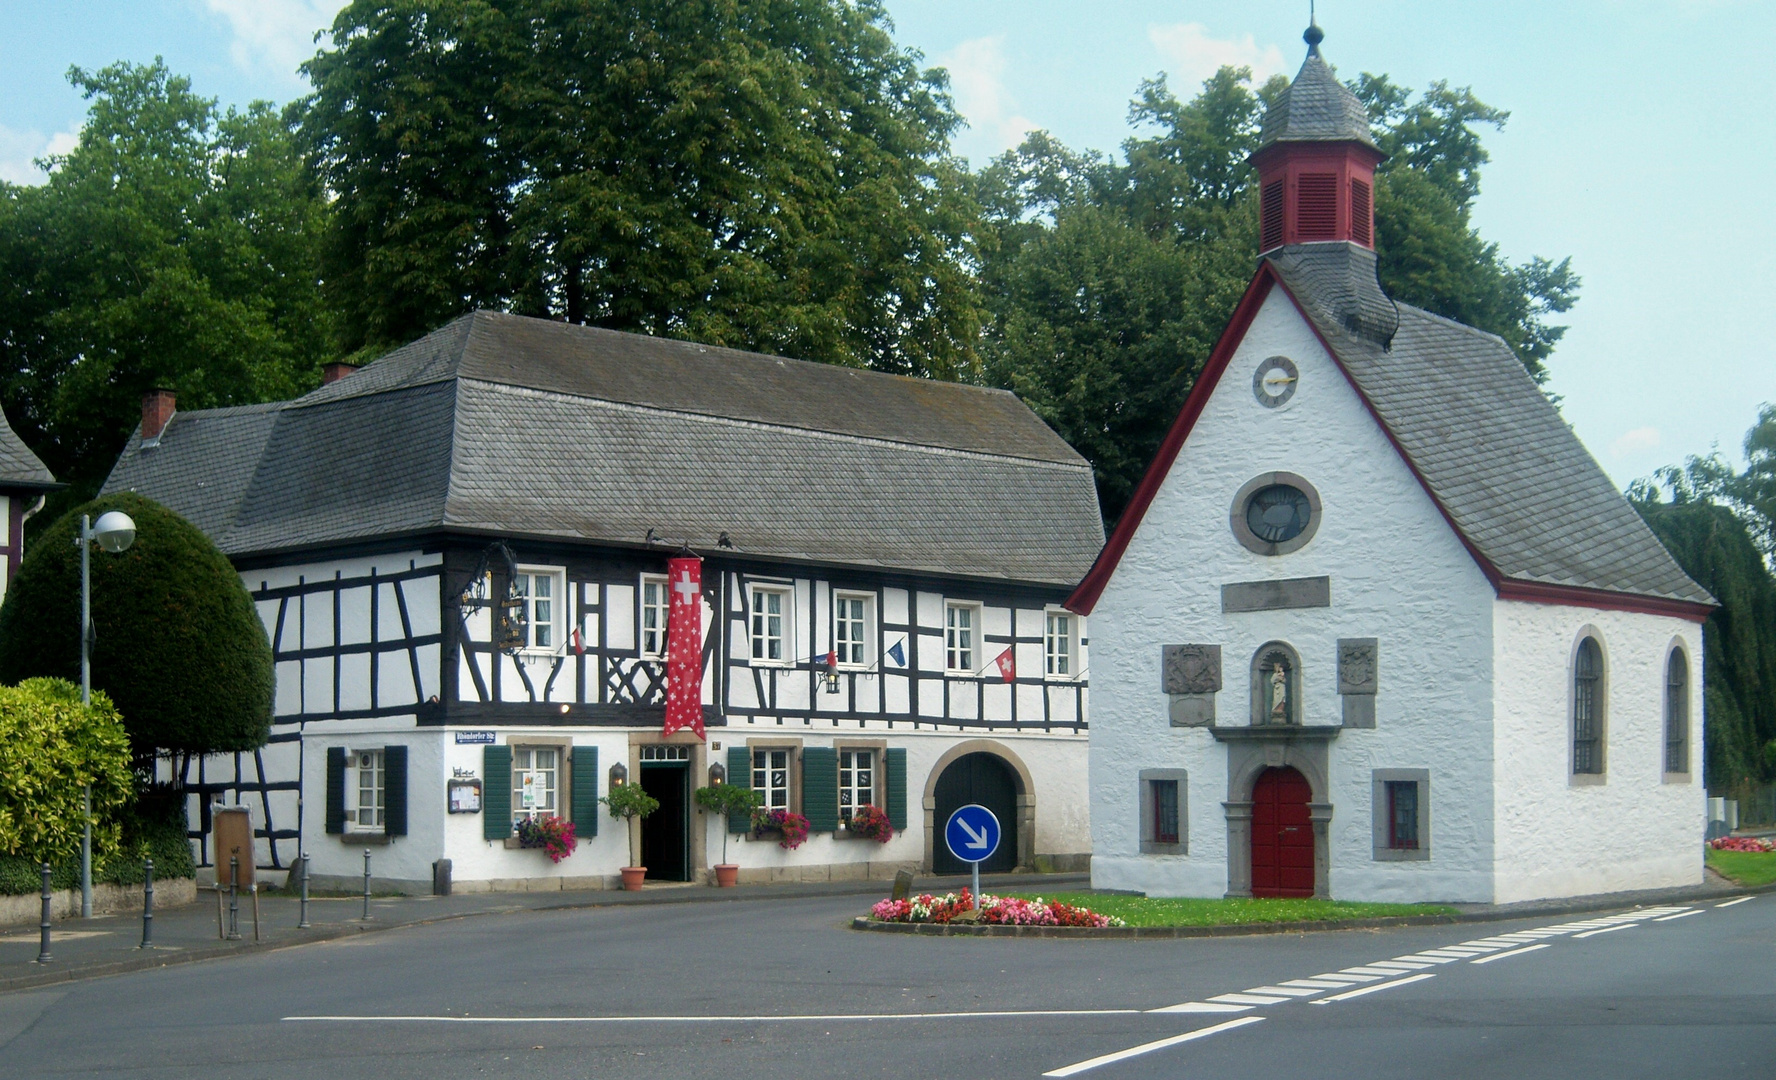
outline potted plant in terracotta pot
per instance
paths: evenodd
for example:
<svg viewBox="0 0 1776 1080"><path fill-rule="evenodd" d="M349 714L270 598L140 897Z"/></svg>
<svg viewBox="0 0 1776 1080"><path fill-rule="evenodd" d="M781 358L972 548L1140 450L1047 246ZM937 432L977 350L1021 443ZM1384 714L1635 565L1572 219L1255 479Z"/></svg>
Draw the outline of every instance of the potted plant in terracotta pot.
<svg viewBox="0 0 1776 1080"><path fill-rule="evenodd" d="M638 830L631 825L635 820L644 818L659 809L661 803L636 785L625 784L611 787L609 795L598 800L606 804L612 817L623 820L629 839L632 865L621 868L623 886L626 891L640 891L647 867L638 865L640 861L636 848Z"/></svg>
<svg viewBox="0 0 1776 1080"><path fill-rule="evenodd" d="M749 816L762 804L762 794L750 787L722 783L697 789L692 797L700 809L718 819L733 815ZM728 862L728 829L723 826L723 861L714 867L717 887L733 887L737 882L738 865Z"/></svg>

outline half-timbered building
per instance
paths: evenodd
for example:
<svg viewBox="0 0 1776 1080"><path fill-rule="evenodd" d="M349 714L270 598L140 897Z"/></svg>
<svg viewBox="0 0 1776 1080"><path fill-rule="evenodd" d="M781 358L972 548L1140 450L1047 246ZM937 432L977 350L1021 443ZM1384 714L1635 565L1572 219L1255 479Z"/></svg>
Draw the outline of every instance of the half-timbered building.
<svg viewBox="0 0 1776 1080"><path fill-rule="evenodd" d="M316 881L360 876L367 845L379 885L425 892L445 859L457 889L600 887L630 861L627 830L597 803L617 778L639 784L663 803L634 838L650 877L694 881L726 851L745 880L879 876L903 867L960 870L932 833L952 807L979 801L998 811L1008 837L989 868L1083 865L1090 847L1086 793L1088 640L1083 619L1060 605L1103 543L1090 466L1011 394L492 313L473 313L289 403L181 412L155 395L105 487L153 497L197 523L235 562L272 638L277 674L274 735L263 751L198 760L190 769L193 835L201 846L214 798L253 806L262 865L281 869L306 850ZM706 737L663 733L669 557L688 548L701 556ZM799 847L696 811L691 792L720 776L758 788L767 806L805 815L812 833ZM579 847L559 864L518 842L516 825L539 815L571 819ZM852 838L846 822L864 804L885 810L897 833L886 843Z"/></svg>
<svg viewBox="0 0 1776 1080"><path fill-rule="evenodd" d="M24 523L42 508L47 493L61 487L47 467L14 432L4 415L0 413L0 601L4 598L9 583L17 573L24 557Z"/></svg>

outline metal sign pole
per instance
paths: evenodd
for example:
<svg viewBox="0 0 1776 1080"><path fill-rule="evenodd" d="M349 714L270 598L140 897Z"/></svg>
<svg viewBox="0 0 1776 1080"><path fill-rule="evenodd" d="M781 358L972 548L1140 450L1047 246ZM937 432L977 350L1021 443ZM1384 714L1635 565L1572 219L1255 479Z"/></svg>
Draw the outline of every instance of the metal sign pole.
<svg viewBox="0 0 1776 1080"><path fill-rule="evenodd" d="M92 638L90 572L90 548L93 535L89 515L82 515L79 542L81 554L81 689L83 706L90 706L90 647ZM91 814L91 790L90 783L83 785L82 815L83 821L80 873L81 903L81 918L92 919L91 846L92 821Z"/></svg>
<svg viewBox="0 0 1776 1080"><path fill-rule="evenodd" d="M972 871L972 891L976 910L979 910L981 904L980 897L980 864L978 860L971 863Z"/></svg>

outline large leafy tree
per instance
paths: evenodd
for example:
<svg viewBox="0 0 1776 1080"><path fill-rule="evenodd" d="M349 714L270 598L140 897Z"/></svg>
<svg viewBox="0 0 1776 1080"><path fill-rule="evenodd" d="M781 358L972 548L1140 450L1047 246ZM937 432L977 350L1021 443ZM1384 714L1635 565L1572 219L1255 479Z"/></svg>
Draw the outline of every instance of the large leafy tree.
<svg viewBox="0 0 1776 1080"><path fill-rule="evenodd" d="M1223 68L1188 103L1176 97L1161 78L1141 84L1129 117L1140 133L1123 142L1121 160L1069 150L1041 131L982 171L976 185L980 205L983 296L989 312L983 343L988 379L1015 390L1095 465L1103 512L1116 520L1251 277L1257 248L1253 171L1249 165L1265 107L1286 84L1280 77L1254 90L1247 69ZM1364 76L1352 86L1368 106L1389 159L1378 175L1376 205L1380 280L1391 296L1502 335L1536 378L1563 330L1547 321L1575 301L1579 281L1567 263L1538 259L1513 267L1470 226L1469 213L1486 157L1477 128L1504 123L1505 114L1439 82L1418 99L1381 76Z"/></svg>
<svg viewBox="0 0 1776 1080"><path fill-rule="evenodd" d="M612 0L359 0L341 11L331 32L335 46L305 65L315 87L303 124L321 176L338 201L325 264L345 350L371 351L407 340L466 310L486 307L913 374L953 377L972 370L978 321L970 272L973 209L947 141L957 122L942 73L919 69L917 56L895 46L876 0L702 0L646 6Z"/></svg>
<svg viewBox="0 0 1776 1080"><path fill-rule="evenodd" d="M95 491L138 418L141 393L156 386L175 389L183 407L217 406L284 398L318 379L325 339L318 283L318 239L325 206L307 177L288 123L266 102L224 112L157 61L149 65L119 63L96 72L72 69L68 78L92 102L76 148L46 161L52 172L42 186L0 185L0 398L13 425L61 478L74 484L69 504Z"/></svg>

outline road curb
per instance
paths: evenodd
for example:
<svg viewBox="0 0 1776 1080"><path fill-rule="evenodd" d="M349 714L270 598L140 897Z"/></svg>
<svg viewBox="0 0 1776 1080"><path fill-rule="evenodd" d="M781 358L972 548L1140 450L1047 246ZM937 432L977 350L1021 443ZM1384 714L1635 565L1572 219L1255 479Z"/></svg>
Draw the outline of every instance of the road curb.
<svg viewBox="0 0 1776 1080"><path fill-rule="evenodd" d="M1493 922L1550 917L1646 906L1650 904L1711 900L1776 891L1776 883L1762 886L1723 891L1715 888L1676 890L1659 901L1593 898L1530 909L1463 912L1450 915L1436 915L1202 926L1155 927L1075 927L881 922L865 916L854 917L849 927L855 931L946 937L1036 938L1082 940L1170 939L1245 936Z"/></svg>

